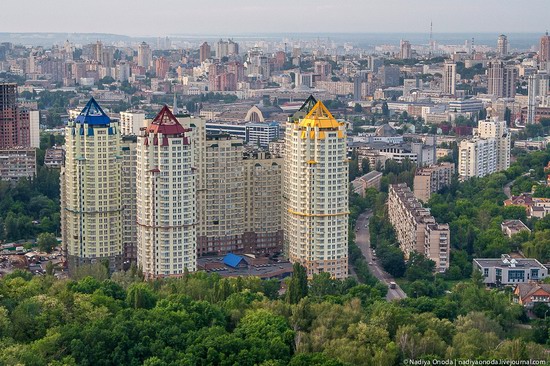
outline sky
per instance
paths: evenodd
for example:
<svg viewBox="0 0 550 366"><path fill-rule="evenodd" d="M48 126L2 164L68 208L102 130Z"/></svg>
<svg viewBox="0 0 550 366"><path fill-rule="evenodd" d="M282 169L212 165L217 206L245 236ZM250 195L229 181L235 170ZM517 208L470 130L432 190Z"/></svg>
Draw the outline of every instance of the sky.
<svg viewBox="0 0 550 366"><path fill-rule="evenodd" d="M434 33L465 33L476 32L499 33L525 32L542 33L550 28L550 0L330 0L134 0L24 0L12 1L2 0L0 7L0 32L14 32L108 33L132 36L158 36L203 34L208 35L221 34L225 35L279 33L427 33L432 20Z"/></svg>

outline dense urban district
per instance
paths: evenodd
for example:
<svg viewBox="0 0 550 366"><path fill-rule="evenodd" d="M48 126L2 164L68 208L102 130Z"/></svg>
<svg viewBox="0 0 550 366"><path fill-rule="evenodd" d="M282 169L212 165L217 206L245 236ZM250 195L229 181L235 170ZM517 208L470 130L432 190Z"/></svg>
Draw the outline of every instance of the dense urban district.
<svg viewBox="0 0 550 366"><path fill-rule="evenodd" d="M110 36L87 45L69 41L43 47L0 42L0 365L295 365L391 365L500 360L545 364L550 361L550 153L550 36L545 34L524 49L511 47L506 34L494 38L494 44L439 44L431 34L426 44L381 44L365 49L353 43L327 39L213 40L117 40Z"/></svg>

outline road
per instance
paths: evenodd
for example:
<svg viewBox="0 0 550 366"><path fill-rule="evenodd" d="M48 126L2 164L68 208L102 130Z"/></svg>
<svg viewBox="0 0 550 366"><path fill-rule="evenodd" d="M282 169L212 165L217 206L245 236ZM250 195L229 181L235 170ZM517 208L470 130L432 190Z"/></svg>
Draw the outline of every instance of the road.
<svg viewBox="0 0 550 366"><path fill-rule="evenodd" d="M359 217L356 223L356 243L369 265L372 274L383 283L389 286L389 282L395 282L392 276L383 270L379 262L374 259L373 253L370 244L369 220L372 213L369 209L369 211L362 213ZM398 284L395 289L389 289L386 298L389 301L402 299L408 297Z"/></svg>
<svg viewBox="0 0 550 366"><path fill-rule="evenodd" d="M511 185L515 182L513 181L510 182L503 186L503 191L505 195L506 195L508 199L510 199L512 195L511 194Z"/></svg>

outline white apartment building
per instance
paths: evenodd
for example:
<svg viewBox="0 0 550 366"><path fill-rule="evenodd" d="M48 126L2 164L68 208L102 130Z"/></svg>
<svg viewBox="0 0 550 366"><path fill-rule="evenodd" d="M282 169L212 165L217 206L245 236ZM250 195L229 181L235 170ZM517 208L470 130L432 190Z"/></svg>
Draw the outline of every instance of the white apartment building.
<svg viewBox="0 0 550 366"><path fill-rule="evenodd" d="M458 173L461 180L466 180L472 177L482 177L496 172L496 141L493 139L481 139L477 137L472 138L474 139L461 141L459 147L459 164Z"/></svg>
<svg viewBox="0 0 550 366"><path fill-rule="evenodd" d="M443 66L442 94L452 95L456 95L456 63L450 61L446 61Z"/></svg>
<svg viewBox="0 0 550 366"><path fill-rule="evenodd" d="M496 117L490 120L478 121L478 129L475 129L473 138L469 140L462 140L459 146L459 174L462 181L471 177L480 177L500 171L506 170L510 165L510 161L511 141L509 132L505 121L499 121Z"/></svg>
<svg viewBox="0 0 550 366"><path fill-rule="evenodd" d="M186 269L190 271L196 271L197 242L196 221L196 198L195 175L192 167L193 159L193 151L189 137L191 131L183 127L166 106L165 106L137 139L136 189L137 193L137 251L138 263L147 278L154 278L182 275Z"/></svg>
<svg viewBox="0 0 550 366"><path fill-rule="evenodd" d="M499 121L496 117L491 120L479 121L476 132L479 137L483 139L494 139L496 144L496 171L502 171L508 169L510 165L511 138L505 121Z"/></svg>
<svg viewBox="0 0 550 366"><path fill-rule="evenodd" d="M345 124L336 120L322 102L317 102L304 118L296 121L289 121L286 128L284 178L286 212L285 217L285 248L291 261L300 263L306 268L308 277L323 272L328 272L335 278L347 278L348 271L348 168Z"/></svg>
<svg viewBox="0 0 550 366"><path fill-rule="evenodd" d="M135 112L128 111L124 112L120 112L120 121L121 135L125 136L126 135L133 135L137 136L140 132L140 128L146 127L145 113L139 112Z"/></svg>
<svg viewBox="0 0 550 366"><path fill-rule="evenodd" d="M406 259L408 259L411 253L415 251L424 255L435 262L435 269L439 272L443 272L447 270L449 266L450 254L450 232L448 224L438 224L430 213L414 196L409 187L405 183L390 185L388 195L388 214L390 222L394 228L401 249L404 253Z"/></svg>
<svg viewBox="0 0 550 366"><path fill-rule="evenodd" d="M108 117L94 99L92 98L76 118L70 120L65 130L65 163L61 173L61 219L63 247L69 264L69 270L79 265L107 260L111 270L119 269L122 263L123 250L122 245L122 231L121 170L122 160L120 154L121 142L119 124Z"/></svg>

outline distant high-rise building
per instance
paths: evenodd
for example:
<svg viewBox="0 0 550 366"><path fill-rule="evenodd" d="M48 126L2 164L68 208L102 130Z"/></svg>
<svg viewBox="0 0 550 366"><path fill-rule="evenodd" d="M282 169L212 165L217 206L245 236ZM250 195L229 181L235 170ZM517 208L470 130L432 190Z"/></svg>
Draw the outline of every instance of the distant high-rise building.
<svg viewBox="0 0 550 366"><path fill-rule="evenodd" d="M547 31L546 34L542 36L540 40L539 57L539 62L550 62L550 34L549 36Z"/></svg>
<svg viewBox="0 0 550 366"><path fill-rule="evenodd" d="M143 42L138 46L138 61L137 59L138 66L144 67L146 70L150 69L152 61L152 52L150 47L147 43Z"/></svg>
<svg viewBox="0 0 550 366"><path fill-rule="evenodd" d="M211 58L211 49L210 45L206 42L204 42L200 47L199 52L199 56L201 64L204 61Z"/></svg>
<svg viewBox="0 0 550 366"><path fill-rule="evenodd" d="M443 74L442 87L442 93L448 95L455 95L456 91L456 63L447 60L444 64Z"/></svg>
<svg viewBox="0 0 550 366"><path fill-rule="evenodd" d="M103 47L102 42L98 40L95 44L92 44L92 59L98 62L100 62L102 61L103 53Z"/></svg>
<svg viewBox="0 0 550 366"><path fill-rule="evenodd" d="M345 124L336 120L321 102L317 102L303 119L289 121L286 128L284 173L282 182L285 189L285 249L291 261L299 263L306 267L308 277L323 272L329 272L333 278L346 278L348 274L348 168ZM306 103L302 108L309 108Z"/></svg>
<svg viewBox="0 0 550 366"><path fill-rule="evenodd" d="M508 53L508 43L507 36L502 34L498 36L497 43L497 56L502 57L506 56Z"/></svg>
<svg viewBox="0 0 550 366"><path fill-rule="evenodd" d="M0 149L24 147L26 148L31 147L31 139L36 145L36 130L38 127L36 118L32 119L34 123L31 132L31 117L29 111L18 106L17 99L17 84L13 83L0 83ZM30 136L34 134L34 137Z"/></svg>
<svg viewBox="0 0 550 366"><path fill-rule="evenodd" d="M489 120L482 120L478 122L478 127L476 131L477 136L483 139L495 139L496 155L496 171L504 171L510 167L510 160L511 140L509 130L508 130L506 121L500 121L496 118Z"/></svg>
<svg viewBox="0 0 550 366"><path fill-rule="evenodd" d="M400 45L400 58L403 59L409 59L412 57L412 53L411 46L410 42L406 40L401 40Z"/></svg>
<svg viewBox="0 0 550 366"><path fill-rule="evenodd" d="M390 87L399 86L400 71L398 66L393 66L383 65L378 69L379 77L383 85L383 86Z"/></svg>
<svg viewBox="0 0 550 366"><path fill-rule="evenodd" d="M478 126L472 139L460 141L459 150L459 163L458 172L462 181L473 177L480 177L500 171L506 170L510 165L510 159L511 141L509 132L505 121L500 121L495 118L489 120L479 121Z"/></svg>
<svg viewBox="0 0 550 366"><path fill-rule="evenodd" d="M549 89L549 85L550 75L546 72L540 71L535 74L529 75L528 82L528 97L527 114L526 123L536 123L536 109L538 108L540 101L540 97L548 94Z"/></svg>
<svg viewBox="0 0 550 366"><path fill-rule="evenodd" d="M516 82L518 75L518 69L513 65L505 65L502 61L494 60L488 64L488 94L495 95L496 97L511 98L515 97L516 89Z"/></svg>
<svg viewBox="0 0 550 366"><path fill-rule="evenodd" d="M170 66L170 62L163 56L162 56L155 60L155 69L157 78L162 79L164 79L169 70Z"/></svg>
<svg viewBox="0 0 550 366"><path fill-rule="evenodd" d="M92 98L75 120L70 120L65 129L65 161L61 174L61 220L63 245L70 270L80 265L108 260L110 270L121 269L123 255L122 240L122 214L123 210L121 196L121 141L118 121L112 120L106 115L96 101Z"/></svg>
<svg viewBox="0 0 550 366"><path fill-rule="evenodd" d="M137 195L137 251L138 263L147 279L182 275L186 269L190 271L196 271L197 239L196 226L197 222L195 174L192 167L193 159L193 151L189 135L191 130L183 127L166 105L138 138L137 145L136 187Z"/></svg>

